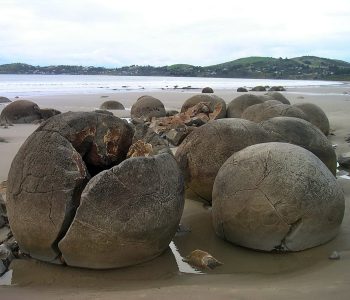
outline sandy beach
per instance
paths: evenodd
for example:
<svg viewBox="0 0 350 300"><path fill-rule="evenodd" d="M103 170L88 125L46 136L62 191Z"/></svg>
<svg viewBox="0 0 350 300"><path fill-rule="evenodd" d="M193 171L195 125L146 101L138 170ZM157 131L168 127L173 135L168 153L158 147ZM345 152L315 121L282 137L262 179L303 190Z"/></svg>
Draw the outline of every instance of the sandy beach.
<svg viewBox="0 0 350 300"><path fill-rule="evenodd" d="M184 213L180 223L191 231L177 236L173 239L173 247L157 258L150 262L132 267L115 270L97 271L52 265L29 259L16 260L12 263L10 272L0 280L0 299L139 299L143 298L160 299L286 299L349 299L350 287L350 181L346 171L342 170L337 178L344 190L346 202L346 210L340 233L333 241L318 247L296 253L280 254L258 252L235 246L219 239L212 229L210 208L197 201L195 195L187 193ZM329 119L332 133L329 137L338 155L350 151L349 144L344 139L350 135L350 83L340 86L291 88L282 94L293 103L309 102L320 106L326 113ZM160 99L168 110L179 110L183 102L199 91L185 90L171 90L166 91L110 93L82 95L44 96L28 97L24 99L35 101L41 108L54 108L63 112L70 111L92 111L99 108L100 104L107 100L117 100L126 107L126 111L112 111L118 117L129 117L132 104L141 96L147 94ZM6 143L0 143L0 182L6 180L12 159L25 139L36 129L38 125L28 124L0 128L0 137L5 139ZM223 266L211 271L198 274L182 265L178 257L184 257L195 249L205 250L224 263ZM216 90L215 94L228 102L242 94L231 90ZM329 260L328 256L335 250L340 253L340 260ZM263 92L254 92L261 96ZM0 111L5 107L0 104Z"/></svg>

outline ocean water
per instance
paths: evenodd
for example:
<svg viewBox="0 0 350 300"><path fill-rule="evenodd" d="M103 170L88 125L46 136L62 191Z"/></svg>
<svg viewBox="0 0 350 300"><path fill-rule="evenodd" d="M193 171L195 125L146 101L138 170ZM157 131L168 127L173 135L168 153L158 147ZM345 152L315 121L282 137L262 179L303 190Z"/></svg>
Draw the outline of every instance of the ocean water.
<svg viewBox="0 0 350 300"><path fill-rule="evenodd" d="M269 86L274 86L279 85L288 87L324 86L337 85L341 85L343 82L325 81L297 80L248 79L230 78L209 78L187 77L157 77L135 76L114 76L92 75L6 75L0 74L0 96L12 97L21 96L55 95L74 94L82 94L105 93L145 90L156 90L189 87L196 89L201 89L206 86L210 86L214 89L235 89L238 87L245 87L250 88L258 85Z"/></svg>

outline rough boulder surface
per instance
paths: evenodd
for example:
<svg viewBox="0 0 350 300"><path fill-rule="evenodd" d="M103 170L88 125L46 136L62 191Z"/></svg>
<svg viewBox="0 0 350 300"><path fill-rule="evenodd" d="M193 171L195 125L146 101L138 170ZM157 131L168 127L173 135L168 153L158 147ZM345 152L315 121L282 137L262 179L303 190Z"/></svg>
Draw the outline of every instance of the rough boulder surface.
<svg viewBox="0 0 350 300"><path fill-rule="evenodd" d="M281 93L277 92L270 92L266 94L268 95L267 96L272 98L273 99L277 100L284 104L289 104L289 105L291 104L289 100Z"/></svg>
<svg viewBox="0 0 350 300"><path fill-rule="evenodd" d="M295 104L292 106L296 107L304 112L310 122L320 129L326 136L329 134L330 126L329 121L326 115L322 109L318 106L314 104L310 103L297 103L299 104Z"/></svg>
<svg viewBox="0 0 350 300"><path fill-rule="evenodd" d="M7 193L7 205L9 222L14 235L22 251L37 259L57 263L65 262L69 265L91 268L111 268L125 266L152 259L166 249L174 234L182 213L183 205L183 180L173 156L167 153L155 153L147 157L140 156L127 159L126 156L133 143L144 144L148 156L152 146L143 142L134 141L134 130L125 121L110 115L95 113L74 113L70 112L52 117L40 126L24 143L14 159L9 173ZM139 149L143 147L133 147Z"/></svg>
<svg viewBox="0 0 350 300"><path fill-rule="evenodd" d="M241 118L241 116L244 110L248 107L256 104L260 104L264 102L261 98L255 95L251 94L246 94L237 97L230 102L227 107L227 117L230 118Z"/></svg>
<svg viewBox="0 0 350 300"><path fill-rule="evenodd" d="M0 103L9 103L12 101L6 97L0 96Z"/></svg>
<svg viewBox="0 0 350 300"><path fill-rule="evenodd" d="M109 100L104 102L100 105L100 109L109 110L125 110L125 107L120 102L113 100Z"/></svg>
<svg viewBox="0 0 350 300"><path fill-rule="evenodd" d="M259 143L270 141L268 133L258 125L250 121L236 118L230 119L222 119L212 121L198 128L186 137L177 150L175 156L185 177L185 181L187 186L198 195L207 201L211 203L213 184L218 171L224 162L234 153L248 146Z"/></svg>
<svg viewBox="0 0 350 300"><path fill-rule="evenodd" d="M308 150L317 156L328 168L334 175L336 174L337 162L337 158L331 142L327 138L316 126L302 119L289 117L275 117L260 123L260 124L270 135L273 141L278 142L286 142L300 146Z"/></svg>
<svg viewBox="0 0 350 300"><path fill-rule="evenodd" d="M309 151L295 145L284 143L266 143L248 147L232 155L222 166L215 180L213 191L213 225L218 236L237 245L260 250L269 251L275 250L282 251L299 251L325 243L334 238L337 234L344 215L345 202L343 193L334 176L318 158Z"/></svg>
<svg viewBox="0 0 350 300"><path fill-rule="evenodd" d="M257 104L250 106L243 112L241 117L243 118L257 123L275 117L285 116L286 117L294 117L303 119L308 121L307 115L301 110L296 107L286 104L275 104L275 102L271 103L265 103Z"/></svg>
<svg viewBox="0 0 350 300"><path fill-rule="evenodd" d="M135 119L136 118L145 120L149 120L153 117L164 117L166 116L166 112L163 103L159 100L151 96L142 96L132 105L131 110L131 118Z"/></svg>
<svg viewBox="0 0 350 300"><path fill-rule="evenodd" d="M225 118L226 116L226 105L225 101L221 98L215 95L202 94L198 94L193 96L186 100L182 106L181 111L182 113L186 112L190 108L202 102L203 103L209 103L210 113L217 112L215 111L219 112L217 115L216 119Z"/></svg>

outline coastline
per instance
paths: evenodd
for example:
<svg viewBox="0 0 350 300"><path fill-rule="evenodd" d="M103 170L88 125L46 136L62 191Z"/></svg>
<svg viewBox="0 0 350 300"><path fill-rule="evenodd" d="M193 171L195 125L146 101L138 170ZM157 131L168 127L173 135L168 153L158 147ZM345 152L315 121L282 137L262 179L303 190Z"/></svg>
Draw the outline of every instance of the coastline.
<svg viewBox="0 0 350 300"><path fill-rule="evenodd" d="M211 226L210 211L195 199L194 195L187 193L185 209L181 223L191 228L191 234L175 237L174 241L181 256L185 256L191 251L198 248L207 251L225 263L223 266L203 275L185 274L179 272L177 264L171 251L167 251L163 255L148 263L118 270L96 271L50 265L32 260L16 260L12 265L12 286L0 286L0 292L4 299L14 299L18 298L37 299L59 298L70 299L114 299L118 297L124 299L150 298L155 299L176 299L180 297L195 299L200 298L204 300L213 298L226 299L238 298L243 299L257 298L280 299L309 299L313 298L324 299L334 298L339 299L348 299L350 282L348 272L350 265L350 180L342 178L337 179L344 189L346 200L346 210L340 233L334 240L324 245L297 253L279 254L257 252L232 245L221 240L216 237ZM340 86L305 87L289 89L283 93L292 103L311 102L321 107L326 113L329 119L333 135L328 136L332 143L337 145L336 150L337 154L349 152L349 144L344 140L350 133L350 82ZM140 95L148 94L161 100L167 109L180 109L183 102L198 91L151 91L88 94L32 96L23 98L34 101L42 108L49 107L63 111L91 111L98 108L104 100L119 100L128 110ZM7 129L0 128L0 137L7 139L8 143L0 143L0 182L6 180L11 161L25 139L38 125L16 125ZM214 91L216 95L223 98L227 103L241 94L227 89ZM340 253L341 259L333 262L327 258L334 249ZM112 111L117 116L128 117L130 111ZM252 92L259 96L265 92Z"/></svg>

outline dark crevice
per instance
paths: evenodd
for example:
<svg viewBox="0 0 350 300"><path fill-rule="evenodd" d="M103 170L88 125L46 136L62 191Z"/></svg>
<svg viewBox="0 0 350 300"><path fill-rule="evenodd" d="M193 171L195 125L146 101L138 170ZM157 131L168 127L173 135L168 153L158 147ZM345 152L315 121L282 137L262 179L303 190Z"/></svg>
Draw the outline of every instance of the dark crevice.
<svg viewBox="0 0 350 300"><path fill-rule="evenodd" d="M81 195L83 191L90 179L90 177L86 178L84 182L79 185L74 189L73 193L72 198L67 204L64 219L60 230L57 236L57 237L51 246L53 250L59 254L58 257L61 261L63 263L60 250L58 246L58 243L63 239L71 225L74 219L81 200Z"/></svg>
<svg viewBox="0 0 350 300"><path fill-rule="evenodd" d="M290 249L288 248L286 239L292 235L293 235L293 233L299 229L302 224L302 218L300 218L291 224L290 223L290 227L287 233L281 241L280 245L275 246L274 249L274 250L279 251L290 251Z"/></svg>

